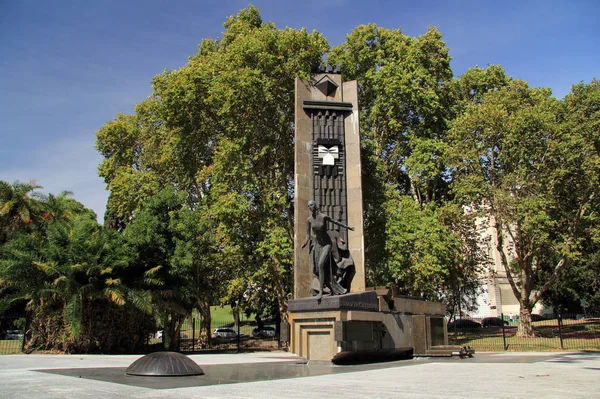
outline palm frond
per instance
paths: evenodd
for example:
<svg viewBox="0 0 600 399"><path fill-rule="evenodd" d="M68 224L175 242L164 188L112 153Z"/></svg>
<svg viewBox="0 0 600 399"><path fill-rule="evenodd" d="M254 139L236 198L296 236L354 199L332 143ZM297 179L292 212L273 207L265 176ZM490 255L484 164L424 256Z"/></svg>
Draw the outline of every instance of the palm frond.
<svg viewBox="0 0 600 399"><path fill-rule="evenodd" d="M162 268L162 265L159 265L155 267L150 269L145 272L144 273L145 276L152 276L159 272Z"/></svg>
<svg viewBox="0 0 600 399"><path fill-rule="evenodd" d="M75 339L79 337L82 329L83 314L82 307L82 298L78 295L73 295L70 299L66 306L64 312L64 320L67 328L71 335Z"/></svg>
<svg viewBox="0 0 600 399"><path fill-rule="evenodd" d="M125 304L125 300L123 292L121 290L113 288L114 287L106 287L104 290L104 295L112 302L120 306L124 305Z"/></svg>
<svg viewBox="0 0 600 399"><path fill-rule="evenodd" d="M117 278L118 279L114 279L110 278L105 281L105 283L106 285L111 286L119 285L121 284L121 280Z"/></svg>
<svg viewBox="0 0 600 399"><path fill-rule="evenodd" d="M148 290L129 290L127 295L127 299L133 306L147 314L152 314L154 310L152 300L152 293Z"/></svg>

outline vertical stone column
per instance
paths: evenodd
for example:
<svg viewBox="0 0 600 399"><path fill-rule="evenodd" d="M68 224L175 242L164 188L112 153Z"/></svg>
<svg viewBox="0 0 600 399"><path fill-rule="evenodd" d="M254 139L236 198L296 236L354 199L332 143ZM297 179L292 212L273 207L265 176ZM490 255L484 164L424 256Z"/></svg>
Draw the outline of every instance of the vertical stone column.
<svg viewBox="0 0 600 399"><path fill-rule="evenodd" d="M306 238L307 220L310 215L307 205L308 201L313 199L313 140L311 115L305 110L308 101L312 107L327 109L331 106L333 111L344 115L344 133L346 161L344 168L346 182L347 224L354 227L355 231L348 231L348 239L349 249L355 264L356 274L351 283L351 292L362 292L365 288L363 217L359 119L357 85L356 81L342 83L341 75L337 73L321 73L313 76L311 83L297 78L295 85L296 92L295 101L295 176L294 253L294 298L298 299L310 296L310 285L313 277L308 248L300 248Z"/></svg>
<svg viewBox="0 0 600 399"><path fill-rule="evenodd" d="M303 110L303 101L311 99L311 83L298 78L295 82L295 155L294 187L295 191L294 198L294 287L294 298L296 299L310 296L309 291L312 275L308 248L301 248L306 238L307 220L310 215L307 204L312 198L313 177L312 172L312 148L311 117Z"/></svg>
<svg viewBox="0 0 600 399"><path fill-rule="evenodd" d="M355 263L356 273L351 285L351 292L360 292L365 290L366 281L365 275L363 205L362 190L362 178L360 144L360 135L357 81L343 82L343 101L352 103L352 112L345 119L346 161L347 201L348 207L348 225L356 227L354 231L348 231L348 237L349 249Z"/></svg>

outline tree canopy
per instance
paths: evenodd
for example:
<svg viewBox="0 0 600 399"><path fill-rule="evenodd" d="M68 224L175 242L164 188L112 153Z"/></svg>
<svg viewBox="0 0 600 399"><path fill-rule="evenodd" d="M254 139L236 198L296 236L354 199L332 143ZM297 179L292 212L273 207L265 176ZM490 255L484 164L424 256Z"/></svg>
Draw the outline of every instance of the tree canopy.
<svg viewBox="0 0 600 399"><path fill-rule="evenodd" d="M169 227L181 231L173 249L177 254L176 267L221 271L221 279L209 278L202 287L211 293L199 296L205 301L194 305L205 311L213 300L231 303L239 308L270 309L274 306L280 313L286 309L286 293L290 292L293 243L293 160L294 80L298 75L309 79L311 65L321 60L328 47L327 41L317 32L309 33L305 30L277 29L274 24L263 22L257 9L251 6L226 20L223 37L215 40L205 39L184 67L155 76L153 83L153 95L136 106L134 115L119 115L97 132L97 148L105 158L98 170L111 192L107 208L107 224L128 231L144 213L148 198L162 189L172 189L183 196L185 217L179 217L179 223ZM144 266L149 270L159 266L158 261ZM263 295L249 295L258 289ZM190 226L190 220L198 223Z"/></svg>
<svg viewBox="0 0 600 399"><path fill-rule="evenodd" d="M580 128L594 116L579 109L587 99L583 98L584 86L574 86L574 91L561 102L552 97L549 89L529 88L526 82L514 80L504 87L484 94L481 101L469 104L453 126L450 153L454 161L455 172L454 193L466 204L473 206L494 228L492 240L501 256L503 266L514 294L520 304L522 322L519 327L519 334L532 335L530 314L533 307L567 267L581 255L583 241L596 236L598 161L598 152L594 145L594 131ZM578 115L579 123L573 123L574 115ZM550 269L549 273L540 273L543 268Z"/></svg>

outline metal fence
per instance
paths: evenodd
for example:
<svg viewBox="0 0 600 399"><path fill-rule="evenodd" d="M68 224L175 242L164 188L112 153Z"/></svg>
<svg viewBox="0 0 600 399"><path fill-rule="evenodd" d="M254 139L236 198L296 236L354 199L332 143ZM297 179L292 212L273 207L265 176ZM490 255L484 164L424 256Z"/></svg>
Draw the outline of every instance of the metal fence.
<svg viewBox="0 0 600 399"><path fill-rule="evenodd" d="M282 349L277 332L276 325L271 322L265 322L260 325L253 319L248 319L241 315L237 325L232 316L231 321L216 320L211 323L211 339L209 344L200 339L200 328L201 320L197 317L192 317L185 320L180 331L179 352L188 353L211 351L226 352L261 351L268 351ZM162 346L162 331L159 331L148 339L149 350Z"/></svg>
<svg viewBox="0 0 600 399"><path fill-rule="evenodd" d="M0 354L9 354L20 353L23 351L24 339L24 332L26 324L26 320L25 317L18 315L5 314L0 316Z"/></svg>
<svg viewBox="0 0 600 399"><path fill-rule="evenodd" d="M282 349L274 322L267 321L259 326L256 320L247 318L243 315L240 316L239 323L235 323L232 314L229 320L214 320L211 324L211 338L210 343L200 339L200 319L196 313L194 316L184 320L181 330L178 351L188 353L208 351L223 352L268 351ZM24 333L26 329L26 319L23 315L5 314L0 314L0 355L22 353L24 349ZM162 350L163 346L162 331L159 330L147 337L144 352Z"/></svg>
<svg viewBox="0 0 600 399"><path fill-rule="evenodd" d="M500 317L476 318L464 318L454 320L448 323L449 344L454 345L469 345L477 351L542 351L565 350L600 350L600 317L594 317L569 314L560 314L548 318L533 314L533 323L534 337L517 337L518 318L512 319L504 315Z"/></svg>
<svg viewBox="0 0 600 399"><path fill-rule="evenodd" d="M600 350L600 316L561 314L546 319L536 315L532 324L535 336L530 338L517 337L518 318L511 320L506 316L486 318L463 318L450 321L448 325L449 345L469 345L477 351L542 351L565 350ZM184 321L180 334L179 351L187 353L211 351L224 352L267 351L282 349L274 321L268 321L260 325L253 319L247 319L242 314L238 324L232 320L213 320L211 327L212 338L208 344L200 339L200 318L196 315ZM24 344L23 337L27 320L21 315L0 315L0 354L22 353ZM146 351L162 350L162 330L148 336Z"/></svg>

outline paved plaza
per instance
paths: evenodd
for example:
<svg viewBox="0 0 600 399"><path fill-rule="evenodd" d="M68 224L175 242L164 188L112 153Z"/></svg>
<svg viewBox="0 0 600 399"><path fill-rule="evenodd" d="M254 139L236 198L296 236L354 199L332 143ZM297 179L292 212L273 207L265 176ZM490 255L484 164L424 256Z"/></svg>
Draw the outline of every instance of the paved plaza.
<svg viewBox="0 0 600 399"><path fill-rule="evenodd" d="M0 357L0 397L13 399L22 398L219 398L267 398L271 399L320 397L339 398L579 398L600 398L600 353L478 353L472 358L418 358L409 360L354 366L336 366L320 363L303 364L301 359L291 354L282 352L264 353L190 355L203 369L206 375L193 377L137 377L125 375L125 368L141 356L129 355L7 355Z"/></svg>

